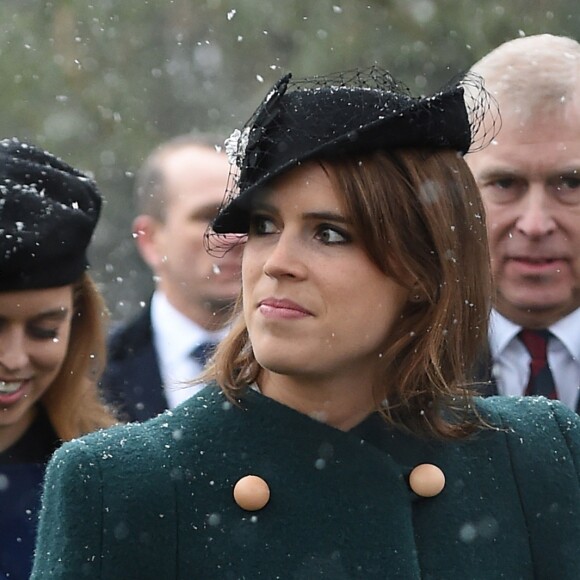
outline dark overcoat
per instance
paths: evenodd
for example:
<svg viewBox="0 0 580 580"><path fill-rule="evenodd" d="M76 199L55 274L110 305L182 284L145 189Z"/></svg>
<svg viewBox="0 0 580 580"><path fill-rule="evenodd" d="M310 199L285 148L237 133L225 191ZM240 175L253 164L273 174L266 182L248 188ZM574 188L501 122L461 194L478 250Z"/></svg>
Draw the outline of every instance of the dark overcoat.
<svg viewBox="0 0 580 580"><path fill-rule="evenodd" d="M372 415L350 432L339 431L250 390L238 406L230 404L218 390L210 386L176 409L144 423L117 427L65 444L55 455L48 469L32 579L258 579L459 579L515 579L576 580L580 577L580 418L559 403L535 397L482 399L477 403L485 419L497 426L461 442L426 441L387 427L378 415ZM235 482L250 473L266 480L271 492L270 502L260 511L248 512L239 507L231 494ZM446 475L445 489L433 498L419 497L409 488L408 477L415 466L424 463L436 464Z"/></svg>

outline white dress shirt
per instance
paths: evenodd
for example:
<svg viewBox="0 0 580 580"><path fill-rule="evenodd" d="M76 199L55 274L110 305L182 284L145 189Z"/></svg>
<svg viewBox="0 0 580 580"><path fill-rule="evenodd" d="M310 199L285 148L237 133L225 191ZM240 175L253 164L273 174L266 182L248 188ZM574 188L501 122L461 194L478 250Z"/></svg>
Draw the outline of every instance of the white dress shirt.
<svg viewBox="0 0 580 580"><path fill-rule="evenodd" d="M163 293L155 291L151 301L151 319L154 345L157 353L163 386L170 410L200 390L204 385L189 385L190 381L198 376L203 368L191 357L191 353L196 346L207 341L218 342L226 335L226 329L215 332L209 332L192 321L172 306Z"/></svg>
<svg viewBox="0 0 580 580"><path fill-rule="evenodd" d="M493 310L491 314L489 342L493 364L493 374L496 380L499 394L508 395L524 395L529 379L531 357L527 349L516 336L522 328ZM559 399L571 409L576 410L580 388L580 309L577 309L548 328L554 336L548 343L547 359L554 379Z"/></svg>

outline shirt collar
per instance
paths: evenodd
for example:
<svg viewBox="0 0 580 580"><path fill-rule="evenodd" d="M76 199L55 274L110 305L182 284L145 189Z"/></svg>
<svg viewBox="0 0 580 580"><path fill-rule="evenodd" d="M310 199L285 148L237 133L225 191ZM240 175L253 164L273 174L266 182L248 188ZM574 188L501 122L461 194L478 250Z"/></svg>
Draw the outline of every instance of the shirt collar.
<svg viewBox="0 0 580 580"><path fill-rule="evenodd" d="M522 327L509 320L494 309L490 313L489 336L489 341L492 358L495 360L518 334Z"/></svg>
<svg viewBox="0 0 580 580"><path fill-rule="evenodd" d="M490 318L489 339L491 354L494 359L501 354L508 345L516 336L522 328L502 315L494 309L491 313ZM549 327L549 330L558 338L575 360L580 360L580 307Z"/></svg>
<svg viewBox="0 0 580 580"><path fill-rule="evenodd" d="M216 332L209 332L184 315L171 305L164 293L155 290L151 302L151 320L154 331L154 339L155 347L161 359L168 362L180 360L189 356L194 348L205 341L218 342L225 336L227 330L223 329Z"/></svg>
<svg viewBox="0 0 580 580"><path fill-rule="evenodd" d="M558 321L550 327L550 331L562 342L574 359L580 361L580 307Z"/></svg>

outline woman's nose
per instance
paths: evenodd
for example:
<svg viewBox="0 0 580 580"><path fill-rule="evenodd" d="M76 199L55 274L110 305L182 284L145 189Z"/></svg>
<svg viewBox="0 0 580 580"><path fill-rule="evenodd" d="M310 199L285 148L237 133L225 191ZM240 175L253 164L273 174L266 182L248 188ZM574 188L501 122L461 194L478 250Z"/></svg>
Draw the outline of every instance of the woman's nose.
<svg viewBox="0 0 580 580"><path fill-rule="evenodd" d="M305 278L307 271L307 266L305 253L304 249L295 236L284 231L279 235L275 244L270 248L270 252L264 264L264 273L268 276L273 278L286 277L300 279Z"/></svg>
<svg viewBox="0 0 580 580"><path fill-rule="evenodd" d="M0 332L0 366L7 371L17 371L26 367L29 361L29 357L25 345L25 341L23 333L16 331L10 332Z"/></svg>

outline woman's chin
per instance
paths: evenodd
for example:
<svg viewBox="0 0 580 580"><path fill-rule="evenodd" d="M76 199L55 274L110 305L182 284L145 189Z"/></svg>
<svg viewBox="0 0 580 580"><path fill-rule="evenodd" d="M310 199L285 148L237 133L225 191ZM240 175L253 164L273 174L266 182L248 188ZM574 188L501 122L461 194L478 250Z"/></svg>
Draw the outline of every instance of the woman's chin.
<svg viewBox="0 0 580 580"><path fill-rule="evenodd" d="M289 353L256 353L254 350L254 355L258 363L263 370L263 373L269 373L278 375L291 376L301 375L305 373L305 360L303 355L289 356Z"/></svg>

